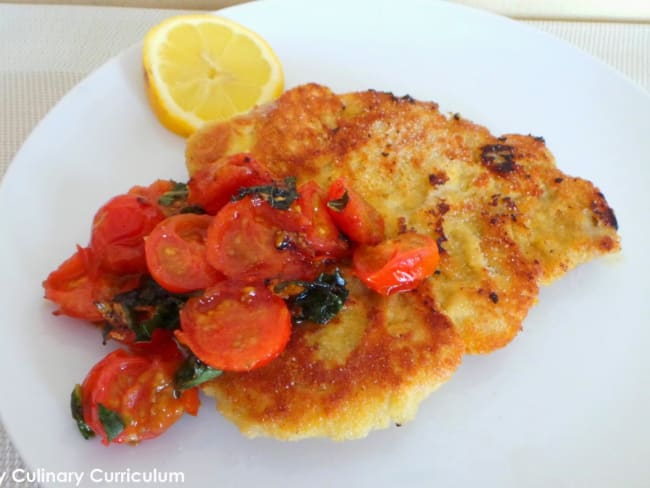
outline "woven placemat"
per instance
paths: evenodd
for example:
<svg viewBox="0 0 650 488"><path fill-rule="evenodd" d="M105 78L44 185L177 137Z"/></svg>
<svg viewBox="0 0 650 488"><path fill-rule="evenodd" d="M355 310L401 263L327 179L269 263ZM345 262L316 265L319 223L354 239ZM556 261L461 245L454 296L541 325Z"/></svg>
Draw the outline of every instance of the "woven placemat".
<svg viewBox="0 0 650 488"><path fill-rule="evenodd" d="M176 10L162 10L95 7L14 5L0 4L0 127L0 179L15 153L37 123L63 95L91 71L132 44L140 41L149 28L169 16L180 12ZM531 25L568 41L606 62L645 89L650 91L650 23L573 22L563 21L524 21ZM10 442L4 428L0 425L0 474L26 468ZM9 479L1 486L27 488L37 485L24 483L18 484ZM29 36L24 33L36 33Z"/></svg>

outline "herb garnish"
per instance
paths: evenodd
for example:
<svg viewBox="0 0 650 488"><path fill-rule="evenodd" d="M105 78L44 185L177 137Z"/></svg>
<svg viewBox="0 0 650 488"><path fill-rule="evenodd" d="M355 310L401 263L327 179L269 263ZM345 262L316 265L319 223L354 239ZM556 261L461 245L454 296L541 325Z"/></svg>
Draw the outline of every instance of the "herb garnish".
<svg viewBox="0 0 650 488"><path fill-rule="evenodd" d="M223 371L208 366L191 353L184 361L176 373L174 379L174 390L177 395L183 391L200 385L221 375Z"/></svg>
<svg viewBox="0 0 650 488"><path fill-rule="evenodd" d="M78 383L72 391L70 404L72 417L76 422L79 430L84 439L88 439L94 437L95 433L86 422L83 416L83 411L81 397L81 387Z"/></svg>
<svg viewBox="0 0 650 488"><path fill-rule="evenodd" d="M98 402L98 414L99 420L104 428L107 436L107 441L112 442L124 429L125 425L123 420L120 415L116 412L107 408L102 404Z"/></svg>
<svg viewBox="0 0 650 488"><path fill-rule="evenodd" d="M190 213L197 214L201 215L206 214L206 211L201 207L197 205L190 205L180 209L179 213L182 214L186 214Z"/></svg>
<svg viewBox="0 0 650 488"><path fill-rule="evenodd" d="M346 286L346 282L337 268L333 274L321 273L315 281L308 281L296 280L283 282L275 286L274 291L280 294L284 291L296 288L300 290L296 293L292 293L285 299L290 309L293 321L299 323L307 320L321 324L327 324L342 308L348 296L349 292Z"/></svg>
<svg viewBox="0 0 650 488"><path fill-rule="evenodd" d="M274 208L281 210L288 210L293 202L298 198L298 193L296 187L296 177L285 177L283 184L278 183L274 183L270 185L263 185L240 188L232 198L233 201L240 200L249 195L258 197L268 202Z"/></svg>
<svg viewBox="0 0 650 488"><path fill-rule="evenodd" d="M164 289L151 278L147 278L141 286L131 291L116 295L110 302L100 302L96 305L112 329L128 328L135 333L137 341L149 341L155 329L160 328L170 330L177 329L180 325L178 312L180 307L189 299L190 295L174 294Z"/></svg>
<svg viewBox="0 0 650 488"><path fill-rule="evenodd" d="M341 212L347 205L349 201L349 196L347 191L345 191L342 196L338 199L330 200L327 202L327 206L333 210L337 212Z"/></svg>
<svg viewBox="0 0 650 488"><path fill-rule="evenodd" d="M158 204L165 206L170 206L177 201L186 199L188 195L188 185L185 183L172 181L173 185L171 189L160 196L158 200Z"/></svg>

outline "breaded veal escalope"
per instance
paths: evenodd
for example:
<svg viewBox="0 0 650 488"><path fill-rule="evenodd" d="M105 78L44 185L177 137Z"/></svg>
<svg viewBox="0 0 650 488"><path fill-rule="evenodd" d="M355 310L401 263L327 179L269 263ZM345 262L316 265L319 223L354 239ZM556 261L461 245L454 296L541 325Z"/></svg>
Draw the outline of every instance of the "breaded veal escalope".
<svg viewBox="0 0 650 488"><path fill-rule="evenodd" d="M203 389L217 399L218 409L248 436L264 435L286 440L323 435L337 440L362 437L372 430L412 419L421 400L450 378L465 353L487 353L508 344L520 330L525 316L536 300L539 285L546 285L581 263L620 249L616 218L601 192L591 182L561 173L542 138L519 135L493 136L488 130L457 115L444 116L435 104L371 90L338 95L321 85L309 84L290 89L275 102L231 121L208 126L190 137L185 155L190 173L229 154L248 152L279 176L297 176L299 184L313 178L324 188L341 175L384 216L388 237L413 230L434 236L441 250L439 270L416 291L385 298L367 290L347 271L351 292L344 310L327 326L309 325L295 326L287 349L268 366L246 373L225 373Z"/></svg>

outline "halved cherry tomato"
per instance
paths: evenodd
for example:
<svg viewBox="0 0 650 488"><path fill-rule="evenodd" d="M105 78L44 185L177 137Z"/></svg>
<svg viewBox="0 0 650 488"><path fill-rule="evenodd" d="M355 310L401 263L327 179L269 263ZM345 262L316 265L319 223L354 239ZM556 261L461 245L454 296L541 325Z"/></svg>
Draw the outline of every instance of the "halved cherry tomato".
<svg viewBox="0 0 650 488"><path fill-rule="evenodd" d="M151 276L164 288L175 293L183 293L206 288L218 282L222 277L206 260L206 250L205 243L208 229L213 217L208 215L186 214L179 214L167 218L158 224L145 239L146 262Z"/></svg>
<svg viewBox="0 0 650 488"><path fill-rule="evenodd" d="M94 287L87 272L81 248L76 253L62 263L57 269L50 273L43 283L46 298L56 303L60 307L53 313L57 315L62 314L94 322L101 321L103 317L94 303Z"/></svg>
<svg viewBox="0 0 650 488"><path fill-rule="evenodd" d="M361 246L355 250L353 257L354 269L358 277L370 288L384 295L415 289L423 280L434 272L438 264L439 258L438 246L435 240L428 236L414 233L405 233L393 239L387 240L375 246Z"/></svg>
<svg viewBox="0 0 650 488"><path fill-rule="evenodd" d="M174 331L178 340L190 348L199 359L213 368L229 371L247 371L267 364L281 353L289 340L291 328L291 316L286 304L281 298L271 293L266 287L259 285L248 285L230 281L226 281L206 290L202 296L191 298L180 312L181 329Z"/></svg>
<svg viewBox="0 0 650 488"><path fill-rule="evenodd" d="M309 225L305 232L305 236L308 243L314 251L316 255L323 255L335 258L341 258L348 254L350 248L348 242L342 237L340 232L334 223L326 208L325 195L317 183L313 181L309 181L299 188L299 196L298 203L302 212L307 218Z"/></svg>
<svg viewBox="0 0 650 488"><path fill-rule="evenodd" d="M147 271L144 246L144 237L149 234L158 222L162 221L165 217L161 210L144 197L131 194L126 194L114 197L101 207L94 217L90 245L102 269L116 273L143 273Z"/></svg>
<svg viewBox="0 0 650 488"><path fill-rule="evenodd" d="M54 271L50 273L43 283L46 298L56 303L59 307L54 313L57 315L62 314L94 322L102 321L103 317L97 308L95 302L108 300L117 294L128 291L137 287L140 281L140 275L117 275L98 270L92 261L92 253L90 249L78 247L77 251Z"/></svg>
<svg viewBox="0 0 650 488"><path fill-rule="evenodd" d="M260 282L266 279L307 279L314 275L311 262L301 250L305 248L303 233L308 225L303 215L295 211L274 209L265 201L253 199L249 196L241 200L228 203L214 218L208 230L206 249L207 260L216 269L229 278L241 281Z"/></svg>
<svg viewBox="0 0 650 488"><path fill-rule="evenodd" d="M353 241L360 244L377 244L383 240L385 233L383 216L359 194L350 187L342 177L333 182L329 189L327 199L327 209L337 227Z"/></svg>
<svg viewBox="0 0 650 488"><path fill-rule="evenodd" d="M215 215L236 193L239 188L268 184L273 181L272 175L257 161L247 154L237 154L219 160L204 167L193 175L188 184L189 192L188 203L202 207L209 215Z"/></svg>
<svg viewBox="0 0 650 488"><path fill-rule="evenodd" d="M109 354L92 368L86 377L81 387L82 410L84 419L91 429L102 438L102 442L107 446L110 442L119 443L133 443L156 437L165 431L185 413L196 414L198 395L196 388L184 391L179 399L174 395L173 377L181 361L164 361L158 356L140 355L119 349ZM123 430L110 440L100 415L100 405L119 416L124 425Z"/></svg>

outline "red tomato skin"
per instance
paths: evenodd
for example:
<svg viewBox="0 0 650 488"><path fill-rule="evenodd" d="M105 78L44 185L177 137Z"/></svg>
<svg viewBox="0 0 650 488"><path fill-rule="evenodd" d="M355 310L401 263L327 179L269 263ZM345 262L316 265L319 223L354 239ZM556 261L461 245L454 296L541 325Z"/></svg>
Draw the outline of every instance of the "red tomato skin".
<svg viewBox="0 0 650 488"><path fill-rule="evenodd" d="M195 387L190 389L184 390L181 395L180 399L182 403L184 411L190 415L197 416L201 405L201 402L199 394L199 387Z"/></svg>
<svg viewBox="0 0 650 488"><path fill-rule="evenodd" d="M173 392L173 377L182 360L170 360L165 346L160 354L154 354L150 351L139 354L120 349L111 352L92 368L82 383L81 390L82 410L84 419L91 429L101 438L104 445L111 443L133 443L157 437L165 431L186 412L196 416L200 403L196 389L187 390L177 399ZM100 420L99 404L119 414L125 423L123 431L110 441Z"/></svg>
<svg viewBox="0 0 650 488"><path fill-rule="evenodd" d="M99 266L106 271L123 274L136 273L143 273L147 272L144 244L144 237L148 235L158 222L162 221L165 217L160 208L143 197L131 194L126 194L114 197L101 207L94 217L91 238L90 246L97 258Z"/></svg>
<svg viewBox="0 0 650 488"><path fill-rule="evenodd" d="M170 180L159 179L147 186L141 186L137 185L128 190L128 194L144 198L151 203L158 205L159 198L164 194L172 190L174 182Z"/></svg>
<svg viewBox="0 0 650 488"><path fill-rule="evenodd" d="M101 438L104 445L110 444L104 428L99 418L99 403L106 407L114 409L114 405L106 405L109 393L109 387L115 378L128 373L136 375L144 373L150 365L149 361L143 357L131 354L121 348L110 353L106 356L90 370L81 386L82 409L84 419L90 428Z"/></svg>
<svg viewBox="0 0 650 488"><path fill-rule="evenodd" d="M214 218L208 230L206 249L207 260L213 267L227 277L236 281L259 282L268 279L288 280L293 279L310 279L315 273L308 256L300 250L306 246L300 242L307 225L302 215L292 210L275 210L266 202L246 197L244 199L226 204ZM285 242L289 243L283 248Z"/></svg>
<svg viewBox="0 0 650 488"><path fill-rule="evenodd" d="M157 358L166 363L180 364L184 360L184 356L175 341L173 331L159 328L153 331L150 341L135 341L129 345L129 351L139 356L151 358Z"/></svg>
<svg viewBox="0 0 650 488"><path fill-rule="evenodd" d="M298 191L299 195L298 202L301 211L309 223L305 233L306 241L313 250L316 256L324 256L339 259L347 256L350 252L350 247L348 243L342 236L327 210L326 203L326 195L316 182L310 181L301 186Z"/></svg>
<svg viewBox="0 0 650 488"><path fill-rule="evenodd" d="M291 331L291 315L284 301L261 285L253 286L243 283L228 281L206 290L202 296L191 298L180 312L181 329L174 332L180 342L190 348L199 359L211 367L226 371L248 371L266 365L283 351L289 339Z"/></svg>
<svg viewBox="0 0 650 488"><path fill-rule="evenodd" d="M332 183L328 191L327 200L327 211L338 228L353 241L359 244L376 245L385 238L385 227L383 218L380 213L347 184L343 178L339 178ZM334 209L330 202L341 199L347 194L348 201L343 209Z"/></svg>
<svg viewBox="0 0 650 488"><path fill-rule="evenodd" d="M55 270L51 272L43 283L46 298L57 304L59 308L53 313L57 315L61 314L94 322L102 321L102 315L94 304L93 285L89 278L83 258L79 250L65 261Z"/></svg>
<svg viewBox="0 0 650 488"><path fill-rule="evenodd" d="M46 298L57 304L59 308L54 312L55 316L61 314L91 322L101 322L103 318L94 302L109 300L116 295L136 288L140 284L141 275L116 275L99 270L94 263L93 254L90 249L78 247L76 252L55 270L51 272L43 283Z"/></svg>
<svg viewBox="0 0 650 488"><path fill-rule="evenodd" d="M256 160L247 154L237 154L219 160L204 167L193 175L188 184L189 193L188 202L193 205L198 205L211 215L215 215L225 204L229 202L239 189L246 187L269 184L273 181L272 174Z"/></svg>
<svg viewBox="0 0 650 488"><path fill-rule="evenodd" d="M383 295L389 296L395 293L413 290L435 271L439 261L439 253L436 241L427 235L407 233L394 239L383 242L375 246L358 246L353 255L353 262L356 275L371 289Z"/></svg>
<svg viewBox="0 0 650 488"><path fill-rule="evenodd" d="M145 239L145 253L148 271L157 282L164 288L174 293L185 293L206 288L213 285L223 279L222 275L209 264L206 257L206 244L207 230L212 220L211 216L207 215L187 214L179 214L167 218L159 223Z"/></svg>

